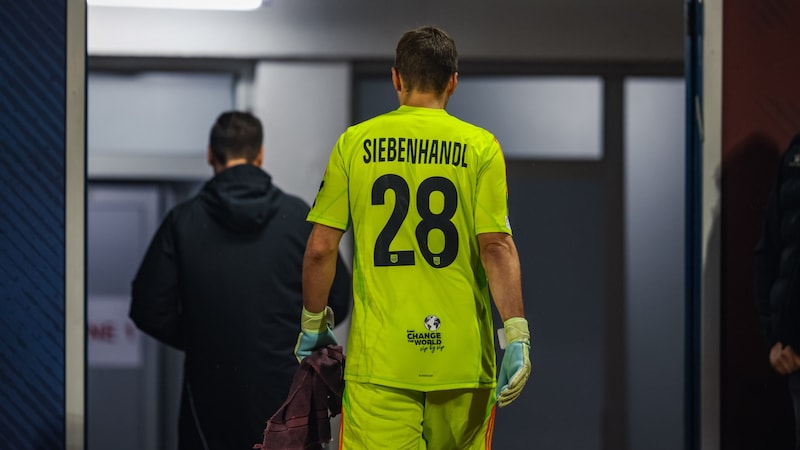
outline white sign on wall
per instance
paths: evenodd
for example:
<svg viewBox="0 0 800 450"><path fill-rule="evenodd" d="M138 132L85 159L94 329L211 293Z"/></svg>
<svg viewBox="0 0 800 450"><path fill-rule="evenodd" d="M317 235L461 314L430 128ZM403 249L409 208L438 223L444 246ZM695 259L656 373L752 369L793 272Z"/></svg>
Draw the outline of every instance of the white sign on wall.
<svg viewBox="0 0 800 450"><path fill-rule="evenodd" d="M87 304L87 359L89 367L131 368L140 366L142 362L141 351L141 339L140 332L128 316L130 300L126 298L105 298L89 297Z"/></svg>

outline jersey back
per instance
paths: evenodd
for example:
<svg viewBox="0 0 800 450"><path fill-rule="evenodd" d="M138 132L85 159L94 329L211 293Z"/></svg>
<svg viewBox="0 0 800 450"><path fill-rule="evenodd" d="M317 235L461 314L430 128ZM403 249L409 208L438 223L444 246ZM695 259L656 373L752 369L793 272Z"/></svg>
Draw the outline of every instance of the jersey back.
<svg viewBox="0 0 800 450"><path fill-rule="evenodd" d="M307 220L343 230L353 229L354 250L353 273L353 303L344 379L423 391L494 386L495 380L495 360L492 317L486 277L480 259L477 234L489 232L512 233L508 221L506 171L501 146L490 132L449 115L445 110L402 106L395 110L350 127L340 136L331 154L323 181Z"/></svg>

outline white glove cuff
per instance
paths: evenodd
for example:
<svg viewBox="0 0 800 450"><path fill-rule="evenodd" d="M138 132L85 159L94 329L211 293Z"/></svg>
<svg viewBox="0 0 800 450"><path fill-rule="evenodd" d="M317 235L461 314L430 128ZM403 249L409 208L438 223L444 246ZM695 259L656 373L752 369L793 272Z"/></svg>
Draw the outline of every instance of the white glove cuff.
<svg viewBox="0 0 800 450"><path fill-rule="evenodd" d="M504 321L504 332L507 343L511 343L517 341L522 341L530 343L530 333L528 323L526 319L521 317L514 317Z"/></svg>
<svg viewBox="0 0 800 450"><path fill-rule="evenodd" d="M304 332L311 333L320 333L325 332L327 328L333 328L334 318L332 310L328 305L325 310L316 313L308 311L304 306L303 308L301 318L301 327Z"/></svg>

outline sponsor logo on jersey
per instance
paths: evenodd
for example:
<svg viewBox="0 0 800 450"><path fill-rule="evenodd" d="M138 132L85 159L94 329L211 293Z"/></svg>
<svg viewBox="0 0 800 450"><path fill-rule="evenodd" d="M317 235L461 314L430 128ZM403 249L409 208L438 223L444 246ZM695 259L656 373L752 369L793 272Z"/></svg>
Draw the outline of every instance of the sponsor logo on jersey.
<svg viewBox="0 0 800 450"><path fill-rule="evenodd" d="M439 328L441 323L439 318L434 315L430 315L425 318L424 323L425 327L429 330L431 331L435 331Z"/></svg>
<svg viewBox="0 0 800 450"><path fill-rule="evenodd" d="M439 330L441 326L441 321L437 315L429 315L424 318L423 323L426 331L419 331L412 329L407 330L407 341L417 347L419 351L433 353L437 351L442 351L445 347L442 338L442 334Z"/></svg>

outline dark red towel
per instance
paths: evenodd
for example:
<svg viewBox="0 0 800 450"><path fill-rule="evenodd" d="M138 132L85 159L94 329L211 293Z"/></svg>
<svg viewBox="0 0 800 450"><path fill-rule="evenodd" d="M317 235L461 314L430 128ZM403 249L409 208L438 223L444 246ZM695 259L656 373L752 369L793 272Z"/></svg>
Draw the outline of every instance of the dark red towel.
<svg viewBox="0 0 800 450"><path fill-rule="evenodd" d="M314 352L303 360L295 374L287 399L267 423L262 444L255 444L253 449L272 450L299 450L318 449L331 441L330 419L341 412L341 403L344 384L343 378L345 358L342 347L329 345Z"/></svg>

